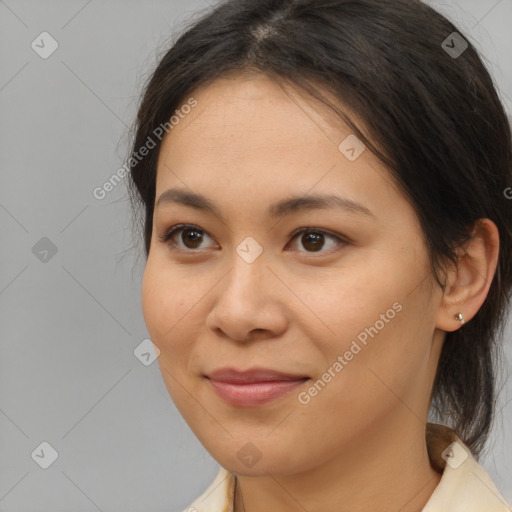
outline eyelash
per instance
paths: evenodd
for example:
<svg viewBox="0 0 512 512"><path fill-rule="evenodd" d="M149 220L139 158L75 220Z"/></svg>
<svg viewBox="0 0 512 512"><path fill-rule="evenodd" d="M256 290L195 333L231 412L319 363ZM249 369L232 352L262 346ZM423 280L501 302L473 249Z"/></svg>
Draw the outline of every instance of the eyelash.
<svg viewBox="0 0 512 512"><path fill-rule="evenodd" d="M185 252L191 252L200 251L203 249L184 249L177 247L177 243L172 239L177 233L182 232L188 229L195 230L207 235L208 237L212 238L206 231L195 225L187 224L179 224L170 228L165 234L158 237L162 243L166 243L172 250L176 249ZM311 227L306 227L296 230L291 236L291 240L293 240L305 233L323 234L338 241L338 245L342 246L349 245L349 241L339 236L324 230ZM326 251L298 251L301 252L305 252L313 255L319 253L330 253L333 249Z"/></svg>

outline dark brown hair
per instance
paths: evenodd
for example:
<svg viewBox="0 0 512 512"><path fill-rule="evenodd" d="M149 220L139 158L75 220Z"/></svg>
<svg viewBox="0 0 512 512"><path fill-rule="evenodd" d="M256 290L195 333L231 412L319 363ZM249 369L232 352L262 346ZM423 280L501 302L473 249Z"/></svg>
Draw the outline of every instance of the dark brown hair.
<svg viewBox="0 0 512 512"><path fill-rule="evenodd" d="M301 88L335 109L370 150L380 158L415 210L425 235L434 274L442 288L442 265L456 261L455 248L470 237L476 220L489 217L498 227L500 235L500 252L497 270L486 301L472 320L446 336L433 388L431 414L451 426L476 455L480 454L492 425L495 400L496 363L511 293L512 271L512 201L505 196L512 184L512 141L510 125L492 79L470 41L462 34L456 45L465 40L469 46L458 56L446 50L455 45L452 33L463 34L449 20L419 0L230 0L221 2L188 27L165 54L145 86L133 132L132 156L144 145L155 129L165 123L198 86L204 85L229 72L250 68ZM129 187L135 222L141 228L148 257L151 239L159 144L131 168ZM321 89L331 92L351 109L364 124L367 137L340 107L328 101Z"/></svg>

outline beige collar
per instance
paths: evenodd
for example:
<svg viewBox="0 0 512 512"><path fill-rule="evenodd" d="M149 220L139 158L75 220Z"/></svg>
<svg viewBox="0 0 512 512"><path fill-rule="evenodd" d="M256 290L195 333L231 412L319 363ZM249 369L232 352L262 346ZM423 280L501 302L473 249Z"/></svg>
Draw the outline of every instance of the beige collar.
<svg viewBox="0 0 512 512"><path fill-rule="evenodd" d="M477 462L465 444L457 437L453 431L441 425L428 423L426 433L427 448L432 467L442 473L441 480L421 512L512 512L487 473ZM213 482L184 512L233 512L236 476L221 467Z"/></svg>

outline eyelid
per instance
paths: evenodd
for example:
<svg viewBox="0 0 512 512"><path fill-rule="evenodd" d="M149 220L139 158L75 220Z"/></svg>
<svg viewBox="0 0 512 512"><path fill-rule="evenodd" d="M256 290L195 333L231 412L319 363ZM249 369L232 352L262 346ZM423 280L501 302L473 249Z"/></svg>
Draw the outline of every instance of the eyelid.
<svg viewBox="0 0 512 512"><path fill-rule="evenodd" d="M290 235L290 243L294 241L301 234L310 232L313 233L319 233L324 235L329 238L337 240L337 247L326 250L323 250L315 252L301 251L296 251L308 257L315 257L316 254L321 255L328 256L340 250L340 248L350 244L351 242L348 238L339 234L336 234L328 230L321 228L317 228L314 226L306 226L308 227L303 227L296 230Z"/></svg>
<svg viewBox="0 0 512 512"><path fill-rule="evenodd" d="M337 240L339 245L344 246L353 242L347 237L322 228L317 228L313 226L306 226L297 229L290 235L290 241L294 240L301 234L307 232L320 233ZM164 243L171 244L176 248L177 244L171 240L174 235L179 232L188 229L195 229L205 234L213 240L213 237L205 230L194 224L185 224L183 223L174 225L163 234L158 236L159 240ZM314 252L302 251L297 251L308 255L323 254L329 254L333 251L332 250ZM182 249L178 247L177 250L184 252L194 253L203 250L201 249Z"/></svg>
<svg viewBox="0 0 512 512"><path fill-rule="evenodd" d="M183 224L177 224L172 226L172 227L165 231L163 235L159 235L158 237L161 242L169 244L169 243L173 242L173 245L177 245L170 239L178 232L183 231L187 229L195 229L204 233L213 240L213 237L205 230L196 225L192 224L187 224L181 223ZM191 249L190 249L184 251L193 253L195 251Z"/></svg>
<svg viewBox="0 0 512 512"><path fill-rule="evenodd" d="M319 228L314 226L307 226L299 228L293 232L290 236L291 239L293 239L300 234L304 232L310 232L321 233L337 239L342 242L347 243L353 243L353 241L347 236L339 234L323 228Z"/></svg>

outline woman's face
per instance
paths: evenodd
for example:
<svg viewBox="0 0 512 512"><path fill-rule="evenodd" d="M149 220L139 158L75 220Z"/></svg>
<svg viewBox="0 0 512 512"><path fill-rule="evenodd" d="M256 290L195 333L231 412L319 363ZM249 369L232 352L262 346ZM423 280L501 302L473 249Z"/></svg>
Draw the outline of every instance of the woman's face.
<svg viewBox="0 0 512 512"><path fill-rule="evenodd" d="M421 229L413 209L394 185L385 168L368 149L362 151L348 129L328 108L290 89L286 92L266 76L246 73L223 78L194 92L195 107L182 109L180 119L164 139L158 162L153 234L142 286L143 313L150 337L161 352L158 360L167 389L178 409L199 440L221 465L242 475L291 474L317 467L340 458L355 461L386 443L398 442L404 431L424 432L430 393L444 333L436 328L436 318L443 294L433 283ZM216 383L207 377L223 367L243 371L262 368L293 375L292 380L257 385ZM165 235L177 224L187 225L165 242ZM167 199L156 204L161 195L172 189L183 195L167 193Z"/></svg>

